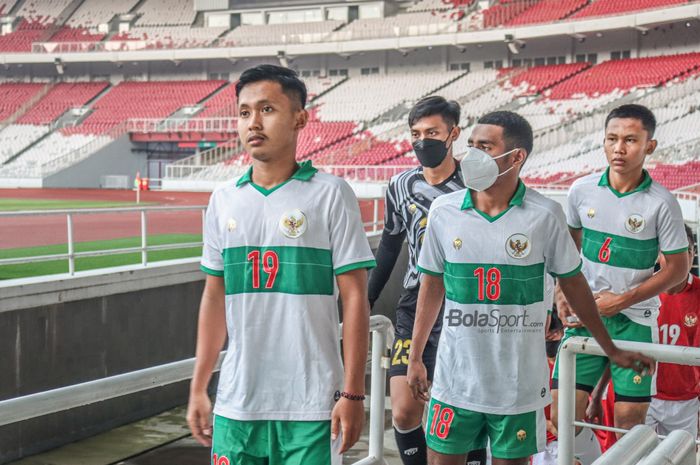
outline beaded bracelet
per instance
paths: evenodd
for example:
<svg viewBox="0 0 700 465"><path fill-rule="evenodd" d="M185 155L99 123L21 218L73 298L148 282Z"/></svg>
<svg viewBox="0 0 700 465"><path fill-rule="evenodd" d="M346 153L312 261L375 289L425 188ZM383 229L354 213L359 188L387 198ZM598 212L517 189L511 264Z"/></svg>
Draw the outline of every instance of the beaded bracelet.
<svg viewBox="0 0 700 465"><path fill-rule="evenodd" d="M354 394L343 391L344 392L336 392L336 396L335 394L336 401L340 399L340 397L343 397L349 400L356 401L361 401L365 400L366 396L361 394Z"/></svg>

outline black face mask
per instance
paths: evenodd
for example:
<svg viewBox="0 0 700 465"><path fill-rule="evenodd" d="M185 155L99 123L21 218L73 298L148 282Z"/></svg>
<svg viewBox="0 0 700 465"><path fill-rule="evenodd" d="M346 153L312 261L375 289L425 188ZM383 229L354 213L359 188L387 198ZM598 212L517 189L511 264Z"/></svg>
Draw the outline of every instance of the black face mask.
<svg viewBox="0 0 700 465"><path fill-rule="evenodd" d="M440 165L445 158L450 148L446 144L449 139L449 135L448 138L444 141L437 139L428 139L430 138L416 140L412 145L415 153L421 165L428 168L434 168Z"/></svg>

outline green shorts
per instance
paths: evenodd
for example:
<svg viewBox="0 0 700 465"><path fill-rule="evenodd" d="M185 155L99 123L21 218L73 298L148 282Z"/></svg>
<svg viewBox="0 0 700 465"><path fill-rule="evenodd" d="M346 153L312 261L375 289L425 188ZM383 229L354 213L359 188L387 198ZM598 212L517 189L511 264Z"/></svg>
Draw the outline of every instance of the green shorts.
<svg viewBox="0 0 700 465"><path fill-rule="evenodd" d="M306 465L310 464L329 465L340 465L343 457L337 453L337 444L331 442L330 421L282 421L262 420L244 421L234 420L219 416L214 416L211 465Z"/></svg>
<svg viewBox="0 0 700 465"><path fill-rule="evenodd" d="M655 394L655 384L653 376L641 376L632 369L624 368L611 364L611 375L615 393L619 396L631 398L646 398ZM602 320L612 339L640 342L653 343L659 342L657 328L639 324L631 320L625 314L619 313L612 317L602 317ZM584 354L576 354L576 381L577 389L591 392L602 375L609 362L607 357ZM565 332L562 344L570 337L576 336L587 337L592 337L591 333L585 328L568 328ZM558 357L554 368L553 377L554 381L558 379Z"/></svg>
<svg viewBox="0 0 700 465"><path fill-rule="evenodd" d="M430 402L426 441L429 448L443 454L458 455L465 454L470 451L486 448L488 439L490 440L492 456L496 458L513 459L528 457L544 450L546 442L546 423L544 409L515 415L488 414L454 407L433 398Z"/></svg>

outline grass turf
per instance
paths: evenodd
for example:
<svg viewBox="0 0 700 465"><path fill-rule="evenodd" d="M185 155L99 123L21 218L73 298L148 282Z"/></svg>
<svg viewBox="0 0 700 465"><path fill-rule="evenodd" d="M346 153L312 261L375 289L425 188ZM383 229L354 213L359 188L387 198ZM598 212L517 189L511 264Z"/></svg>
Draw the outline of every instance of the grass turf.
<svg viewBox="0 0 700 465"><path fill-rule="evenodd" d="M68 272L68 259L0 266L0 280L48 275ZM141 254L139 252L93 257L78 258L75 262L75 271L81 271L141 263ZM80 252L135 247L139 247L141 243L141 237L131 237L119 239L103 241L80 242L75 244L75 252ZM0 258L16 258L67 253L67 243L47 246L9 249L0 250ZM201 247L194 247L182 249L147 252L149 262L201 256ZM149 236L147 240L148 245L158 245L193 242L198 242L202 241L202 236L194 234L165 234Z"/></svg>
<svg viewBox="0 0 700 465"><path fill-rule="evenodd" d="M139 205L134 202L111 202L89 201L74 200L42 199L0 198L0 211L5 212L33 210L79 209L96 208L107 208L130 207L152 205L152 203L147 203L141 202Z"/></svg>

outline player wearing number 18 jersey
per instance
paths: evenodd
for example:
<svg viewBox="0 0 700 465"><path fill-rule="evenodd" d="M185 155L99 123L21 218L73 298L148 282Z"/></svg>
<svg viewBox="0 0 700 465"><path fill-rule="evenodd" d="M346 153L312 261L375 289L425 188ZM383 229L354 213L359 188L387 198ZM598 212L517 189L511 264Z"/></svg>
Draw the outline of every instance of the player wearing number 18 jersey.
<svg viewBox="0 0 700 465"><path fill-rule="evenodd" d="M467 190L442 196L434 201L429 214L427 230L418 266L423 274L409 365L408 381L417 397L427 401L427 377L421 356L445 294L445 310L429 409L428 430L429 463L436 465L461 464L467 451L484 447L490 441L494 465L522 465L532 455L543 449L546 438L544 408L549 402L549 373L544 342L548 306L544 305L545 273L558 277L565 291L606 352L627 366L637 361L650 365L651 361L639 355L618 350L607 335L597 314L593 298L580 272L581 260L567 229L563 211L557 203L526 187L519 178L519 172L533 144L532 129L525 119L513 112L495 112L480 118L469 139L470 149L460 163Z"/></svg>
<svg viewBox="0 0 700 465"><path fill-rule="evenodd" d="M264 64L243 73L237 85L240 136L254 161L251 169L236 182L226 183L212 194L205 221L202 270L208 274L200 311L196 363L188 410L188 422L196 438L205 445L211 444L214 464L325 465L340 463L341 453L358 439L364 419L364 372L368 338L367 269L375 265L353 191L343 180L319 172L307 162L299 165L295 162L297 134L306 124L305 87L292 70ZM214 415L213 436L208 421L211 408L206 389L215 361L228 334L228 350L221 368ZM343 302L345 377L339 346L337 294Z"/></svg>

